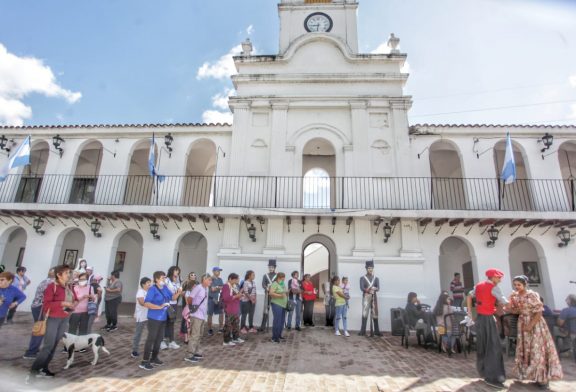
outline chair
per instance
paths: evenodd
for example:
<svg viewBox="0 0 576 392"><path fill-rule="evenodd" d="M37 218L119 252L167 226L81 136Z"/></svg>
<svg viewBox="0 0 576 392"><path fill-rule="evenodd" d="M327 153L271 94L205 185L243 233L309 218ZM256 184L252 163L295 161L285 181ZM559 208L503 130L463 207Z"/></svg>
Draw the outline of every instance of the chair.
<svg viewBox="0 0 576 392"><path fill-rule="evenodd" d="M475 349L476 343L476 329L475 325L469 326L465 325L464 333L465 335L465 339L464 341L465 345L464 350L466 354L470 354L472 350L473 346Z"/></svg>
<svg viewBox="0 0 576 392"><path fill-rule="evenodd" d="M408 323L406 310L402 308L391 308L392 332L393 336L402 336L401 345L408 349L408 339L410 335L410 331L416 332L413 326ZM418 344L420 344L419 337L418 338Z"/></svg>
<svg viewBox="0 0 576 392"><path fill-rule="evenodd" d="M454 340L456 346L459 353L464 353L465 357L468 355L464 347L465 330L466 326L460 323L466 318L466 313L460 312L450 313L444 316L444 325L450 325L449 330L446 330L446 334L450 333L451 341ZM439 351L441 351L441 340L442 336L438 336ZM451 346L448 351L448 355L451 356L452 354Z"/></svg>
<svg viewBox="0 0 576 392"><path fill-rule="evenodd" d="M576 362L576 317L570 317L565 320L564 328L571 332L566 337L560 336L555 337L557 347L560 347L559 340L563 340L564 342L569 338L569 343L567 348L558 352L563 352L571 350L573 358Z"/></svg>
<svg viewBox="0 0 576 392"><path fill-rule="evenodd" d="M518 327L517 329L518 322L518 315L514 314L507 314L501 317L503 326L508 325L508 331L505 336L506 342L506 355L510 356L511 351L515 356L515 349L517 340L518 332ZM503 330L506 330L505 326ZM514 349L511 348L514 346Z"/></svg>

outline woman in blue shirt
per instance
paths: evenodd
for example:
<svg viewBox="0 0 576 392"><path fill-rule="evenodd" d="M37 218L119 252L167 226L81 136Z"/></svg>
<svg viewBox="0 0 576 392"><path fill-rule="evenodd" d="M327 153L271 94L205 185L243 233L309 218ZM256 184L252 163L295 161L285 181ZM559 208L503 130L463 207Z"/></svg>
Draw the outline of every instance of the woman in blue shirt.
<svg viewBox="0 0 576 392"><path fill-rule="evenodd" d="M144 305L148 310L148 319L147 324L148 334L145 345L143 360L139 366L143 370L152 370L154 366L160 366L164 364L158 357L162 340L163 340L170 301L178 298L179 293L172 295L171 291L166 287L166 274L162 271L156 271L153 275L154 285L150 287L145 298Z"/></svg>
<svg viewBox="0 0 576 392"><path fill-rule="evenodd" d="M12 285L13 280L15 276L10 272L2 272L0 275L0 327L2 326L5 320L7 314L9 310L14 308L21 303L26 299L26 295L16 287Z"/></svg>

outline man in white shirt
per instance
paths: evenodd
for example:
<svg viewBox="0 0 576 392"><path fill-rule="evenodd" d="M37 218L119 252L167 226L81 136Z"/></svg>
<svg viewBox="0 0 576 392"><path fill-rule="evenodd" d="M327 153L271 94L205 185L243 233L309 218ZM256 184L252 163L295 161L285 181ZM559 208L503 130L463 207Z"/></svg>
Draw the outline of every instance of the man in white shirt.
<svg viewBox="0 0 576 392"><path fill-rule="evenodd" d="M132 346L132 358L135 358L139 356L138 348L139 346L142 334L147 322L147 317L148 309L144 305L146 294L152 283L151 279L147 277L143 277L140 281L140 287L137 292L136 297L136 304L134 316L136 320L136 326Z"/></svg>

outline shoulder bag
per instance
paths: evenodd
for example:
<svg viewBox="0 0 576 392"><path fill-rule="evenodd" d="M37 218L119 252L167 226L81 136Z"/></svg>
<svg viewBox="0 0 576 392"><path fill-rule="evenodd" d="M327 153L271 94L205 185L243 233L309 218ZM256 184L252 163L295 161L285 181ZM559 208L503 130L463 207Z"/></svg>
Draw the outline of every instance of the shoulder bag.
<svg viewBox="0 0 576 392"><path fill-rule="evenodd" d="M44 336L46 332L46 323L50 313L50 308L46 313L46 315L42 318L42 312L41 315L41 320L34 322L32 330L32 336ZM56 292L56 283L53 283L54 287L54 295Z"/></svg>
<svg viewBox="0 0 576 392"><path fill-rule="evenodd" d="M93 301L92 298L89 298L87 305L87 311L88 315L96 315L98 310L98 306L97 302ZM89 291L89 295L90 295L92 290L92 286L90 286Z"/></svg>

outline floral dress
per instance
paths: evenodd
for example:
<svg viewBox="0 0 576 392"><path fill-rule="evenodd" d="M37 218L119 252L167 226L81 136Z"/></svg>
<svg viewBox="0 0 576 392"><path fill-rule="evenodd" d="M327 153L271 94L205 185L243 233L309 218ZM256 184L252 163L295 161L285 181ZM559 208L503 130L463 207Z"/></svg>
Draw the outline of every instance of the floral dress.
<svg viewBox="0 0 576 392"><path fill-rule="evenodd" d="M527 290L522 296L516 291L510 296L510 300L512 312L519 314L518 325L518 333L514 371L518 378L522 380L529 380L545 384L550 380L560 379L564 376L554 343L545 320L541 317L534 327L531 332L524 332L523 327L531 322L534 316L542 313L544 304L540 301L539 294L531 290Z"/></svg>

